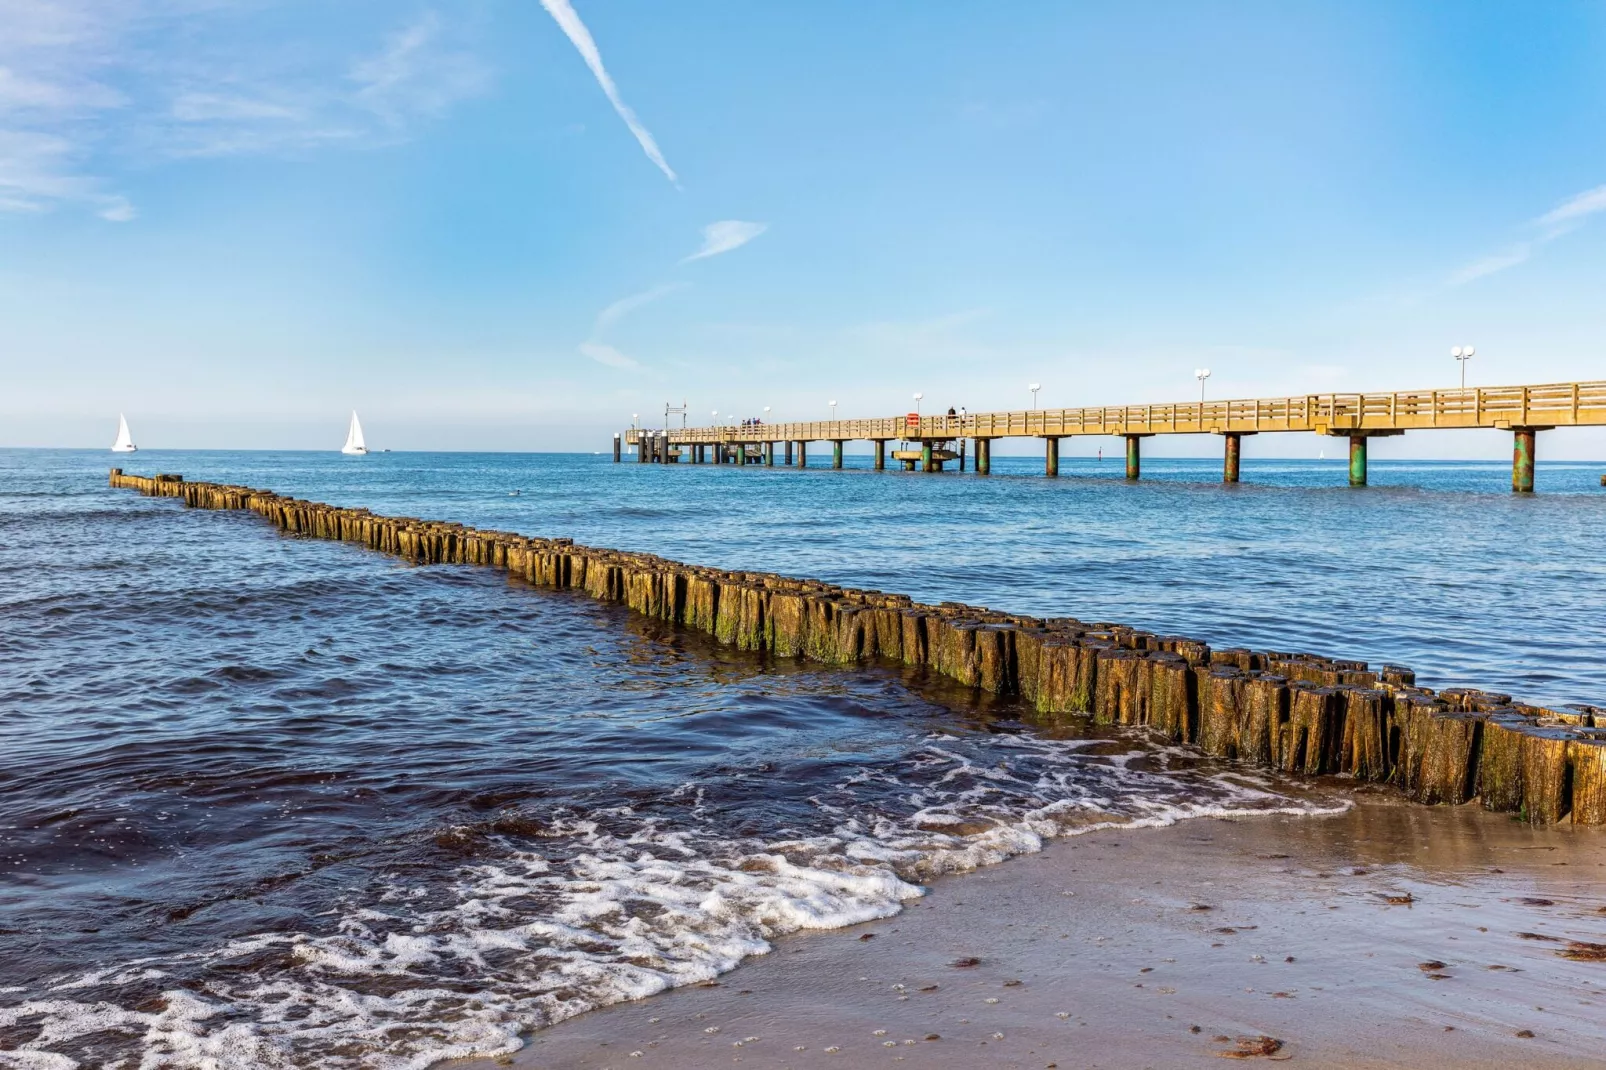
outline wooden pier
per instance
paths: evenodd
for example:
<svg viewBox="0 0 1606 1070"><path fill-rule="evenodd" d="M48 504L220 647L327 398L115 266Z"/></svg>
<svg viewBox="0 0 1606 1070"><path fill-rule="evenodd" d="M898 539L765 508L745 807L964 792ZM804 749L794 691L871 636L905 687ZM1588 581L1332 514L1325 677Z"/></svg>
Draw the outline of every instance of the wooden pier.
<svg viewBox="0 0 1606 1070"><path fill-rule="evenodd" d="M1126 478L1140 478L1142 439L1160 435L1216 433L1224 438L1223 481L1239 482L1242 438L1258 434L1302 432L1349 439L1350 483L1359 487L1367 482L1368 439L1434 429L1501 429L1514 434L1512 490L1521 493L1533 492L1537 433L1559 427L1606 426L1606 380L1539 385L1370 393L1337 393L1276 398L926 416L912 414L896 417L658 430L632 429L615 438L614 460L621 460L620 441L635 448L637 461L667 463L689 456L693 463L776 464L777 445L784 445L786 464L806 465L808 442L832 442L833 467L841 468L843 445L856 440L874 444L874 468L885 469L887 442L915 443L914 448L894 451L894 459L907 470L937 472L956 459L963 470L967 439L977 474L989 474L992 441L1002 438L1038 438L1045 441L1045 475L1057 476L1060 439L1078 436L1114 436L1126 439Z"/></svg>
<svg viewBox="0 0 1606 1070"><path fill-rule="evenodd" d="M742 650L844 666L875 663L913 667L982 694L1014 697L1027 715L1050 723L1075 718L1139 728L1216 756L1296 775L1336 774L1364 782L1390 784L1419 803L1463 804L1476 800L1487 810L1517 814L1534 824L1606 825L1606 708L1584 705L1541 707L1471 688L1421 689L1410 669L1301 653L1212 648L1201 640L1064 617L1038 618L949 602L934 607L899 595L765 573L734 572L685 564L648 554L584 547L564 538L542 538L331 506L248 487L186 481L176 473L137 477L114 467L109 484L205 509L247 510L294 536L344 541L421 564L475 565L502 569L532 585L575 592L695 631Z"/></svg>

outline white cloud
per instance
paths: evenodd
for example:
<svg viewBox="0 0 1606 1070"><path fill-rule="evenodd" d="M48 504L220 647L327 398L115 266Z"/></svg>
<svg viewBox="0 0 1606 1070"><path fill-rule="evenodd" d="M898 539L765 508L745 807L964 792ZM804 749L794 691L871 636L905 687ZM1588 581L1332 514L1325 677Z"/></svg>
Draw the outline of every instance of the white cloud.
<svg viewBox="0 0 1606 1070"><path fill-rule="evenodd" d="M129 222L136 218L137 212L130 202L125 198L120 196L112 196L105 199L105 206L97 213L100 217L112 222Z"/></svg>
<svg viewBox="0 0 1606 1070"><path fill-rule="evenodd" d="M635 309L676 291L686 288L690 284L682 283L675 283L657 286L645 291L618 300L605 307L596 317L593 328L593 336L598 335L618 320Z"/></svg>
<svg viewBox="0 0 1606 1070"><path fill-rule="evenodd" d="M665 160L650 132L643 126L632 109L623 102L612 79L604 67L598 50L589 32L568 0L541 0L543 7L554 19L578 51L616 112L636 139L647 157L674 183L678 177Z"/></svg>
<svg viewBox="0 0 1606 1070"><path fill-rule="evenodd" d="M1606 184L1574 196L1540 218L1539 223L1547 228L1569 227L1576 224L1589 216L1606 210Z"/></svg>
<svg viewBox="0 0 1606 1070"><path fill-rule="evenodd" d="M1450 285L1454 286L1461 285L1523 263L1530 258L1533 248L1532 243L1524 242L1513 246L1505 251L1484 256L1468 263L1453 273L1450 279Z"/></svg>
<svg viewBox="0 0 1606 1070"><path fill-rule="evenodd" d="M110 221L123 222L133 218L132 208L124 198L104 191L102 182L77 172L78 148L66 138L44 133L0 129L0 209L15 212L42 212L61 202L88 204Z"/></svg>
<svg viewBox="0 0 1606 1070"><path fill-rule="evenodd" d="M1453 272L1447 281L1449 286L1459 286L1526 262L1542 246L1568 233L1582 224L1591 216L1606 211L1606 184L1577 194L1528 224L1529 231L1535 233L1534 237L1514 244L1505 250L1475 259Z"/></svg>
<svg viewBox="0 0 1606 1070"><path fill-rule="evenodd" d="M586 342L577 347L583 355L599 363L610 367L626 369L640 368L640 364L610 345L594 342Z"/></svg>
<svg viewBox="0 0 1606 1070"><path fill-rule="evenodd" d="M441 21L433 11L427 12L389 37L382 51L355 64L349 76L358 85L357 102L396 126L415 116L434 117L443 113L452 103L482 93L489 79L486 71L470 54L440 47Z"/></svg>
<svg viewBox="0 0 1606 1070"><path fill-rule="evenodd" d="M683 263L714 256L739 248L765 232L768 224L735 220L724 220L703 227L703 244L699 250L684 259Z"/></svg>
<svg viewBox="0 0 1606 1070"><path fill-rule="evenodd" d="M656 286L644 291L614 301L599 312L594 321L590 338L578 347L581 354L599 363L615 368L639 368L640 364L614 347L601 341L601 336L621 319L633 311L669 294L689 287L687 283L674 283Z"/></svg>
<svg viewBox="0 0 1606 1070"><path fill-rule="evenodd" d="M194 156L297 153L328 146L360 148L392 144L489 85L489 72L460 42L461 30L429 10L379 40L378 47L352 60L350 51L319 52L310 42L263 40L251 32L254 5L212 0L0 0L0 212L38 212L76 203L115 223L134 219L135 207L103 178L114 160L137 159L142 163Z"/></svg>
<svg viewBox="0 0 1606 1070"><path fill-rule="evenodd" d="M199 123L221 121L275 119L296 120L306 117L304 109L266 100L214 93L183 93L173 100L171 115L179 121Z"/></svg>

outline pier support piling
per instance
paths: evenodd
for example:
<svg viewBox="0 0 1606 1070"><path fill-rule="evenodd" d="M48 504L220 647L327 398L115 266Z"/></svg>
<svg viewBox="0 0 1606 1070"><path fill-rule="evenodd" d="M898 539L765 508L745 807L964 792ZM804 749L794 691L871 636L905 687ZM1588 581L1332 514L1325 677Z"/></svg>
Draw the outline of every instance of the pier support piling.
<svg viewBox="0 0 1606 1070"><path fill-rule="evenodd" d="M1240 480L1241 438L1239 433L1227 432L1224 436L1224 467L1223 482L1236 485Z"/></svg>
<svg viewBox="0 0 1606 1070"><path fill-rule="evenodd" d="M1045 476L1049 478L1056 478L1059 473L1059 450L1060 440L1056 437L1048 437L1044 439L1045 445Z"/></svg>
<svg viewBox="0 0 1606 1070"><path fill-rule="evenodd" d="M834 470L843 468L843 440L833 440L832 466Z"/></svg>
<svg viewBox="0 0 1606 1070"><path fill-rule="evenodd" d="M966 469L966 440L962 438L959 441L959 470L962 474Z"/></svg>
<svg viewBox="0 0 1606 1070"><path fill-rule="evenodd" d="M1368 481L1368 445L1367 436L1355 435L1349 437L1349 484L1353 487L1366 486Z"/></svg>
<svg viewBox="0 0 1606 1070"><path fill-rule="evenodd" d="M1140 479L1141 467L1141 456L1140 443L1143 435L1129 434L1125 436L1126 446L1126 455L1125 478L1134 481Z"/></svg>
<svg viewBox="0 0 1606 1070"><path fill-rule="evenodd" d="M613 436L613 463L620 463L622 454L622 436L616 432Z"/></svg>
<svg viewBox="0 0 1606 1070"><path fill-rule="evenodd" d="M797 466L801 469L807 467L807 442L803 440L799 440L797 444Z"/></svg>
<svg viewBox="0 0 1606 1070"><path fill-rule="evenodd" d="M886 440L874 440L874 459L873 466L875 470L884 470L885 466Z"/></svg>
<svg viewBox="0 0 1606 1070"><path fill-rule="evenodd" d="M1514 439L1512 489L1514 493L1533 493L1535 477L1536 443L1537 431L1547 428L1529 427L1515 427L1513 431ZM1606 485L1605 477L1602 485Z"/></svg>
<svg viewBox="0 0 1606 1070"><path fill-rule="evenodd" d="M922 442L922 462L921 460L922 471L928 473L936 470L935 463L933 459L933 444L928 440Z"/></svg>
<svg viewBox="0 0 1606 1070"><path fill-rule="evenodd" d="M990 474L990 439L978 438L975 442L975 472L980 475Z"/></svg>
<svg viewBox="0 0 1606 1070"><path fill-rule="evenodd" d="M784 462L785 466L790 467L793 463L793 440L786 440L785 445Z"/></svg>

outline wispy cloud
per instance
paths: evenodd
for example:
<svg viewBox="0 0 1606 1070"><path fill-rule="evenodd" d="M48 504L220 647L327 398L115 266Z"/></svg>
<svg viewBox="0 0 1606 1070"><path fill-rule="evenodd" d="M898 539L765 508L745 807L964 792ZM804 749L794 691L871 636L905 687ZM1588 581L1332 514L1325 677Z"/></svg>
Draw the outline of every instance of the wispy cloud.
<svg viewBox="0 0 1606 1070"><path fill-rule="evenodd" d="M605 307L597 316L594 322L592 334L595 337L632 311L676 291L687 288L688 283L674 283L660 285L639 293L622 298Z"/></svg>
<svg viewBox="0 0 1606 1070"><path fill-rule="evenodd" d="M670 294L688 287L686 282L660 285L614 301L599 312L594 321L590 338L578 347L579 352L590 359L607 366L618 368L640 368L639 363L613 346L602 341L602 336L619 321L635 310Z"/></svg>
<svg viewBox="0 0 1606 1070"><path fill-rule="evenodd" d="M1524 263L1542 246L1563 236L1580 226L1592 216L1606 211L1606 184L1577 194L1527 224L1526 228L1532 236L1516 242L1503 250L1477 258L1457 269L1448 279L1448 286L1459 286Z"/></svg>
<svg viewBox="0 0 1606 1070"><path fill-rule="evenodd" d="M1534 250L1534 243L1525 241L1516 244L1500 252L1486 255L1469 262L1458 269L1451 276L1449 282L1451 286L1459 286L1518 265L1528 260Z"/></svg>
<svg viewBox="0 0 1606 1070"><path fill-rule="evenodd" d="M966 337L965 328L992 315L991 308L972 308L912 322L876 321L846 328L842 333L845 345L863 352L933 361L986 359L1000 356L1002 352L997 345L973 341Z"/></svg>
<svg viewBox="0 0 1606 1070"><path fill-rule="evenodd" d="M1606 185L1602 185L1574 196L1540 218L1539 223L1549 229L1563 228L1562 232L1577 225L1589 216L1606 211Z"/></svg>
<svg viewBox="0 0 1606 1070"><path fill-rule="evenodd" d="M192 156L298 153L325 146L363 148L395 143L489 84L489 71L457 41L459 30L428 10L381 38L377 47L332 54L295 43L287 51L253 36L242 23L255 7L208 0L0 0L0 211L45 212L61 205L79 204L114 222L132 220L136 210L105 176L128 159L149 162ZM184 49L168 47L181 26Z"/></svg>
<svg viewBox="0 0 1606 1070"><path fill-rule="evenodd" d="M676 173L667 163L651 133L644 127L632 109L622 101L614 82L604 66L594 40L568 0L541 0L543 7L554 19L578 51L616 112L636 139L646 155L672 182L678 181Z"/></svg>
<svg viewBox="0 0 1606 1070"><path fill-rule="evenodd" d="M0 210L33 213L46 211L59 202L84 204L109 221L128 222L137 214L124 196L107 191L102 180L79 172L80 150L70 139L46 133L0 129Z"/></svg>
<svg viewBox="0 0 1606 1070"><path fill-rule="evenodd" d="M383 50L354 64L349 77L358 85L356 101L395 127L415 117L437 117L458 101L482 93L488 82L488 71L467 52L441 47L442 25L438 16L431 10L388 37Z"/></svg>
<svg viewBox="0 0 1606 1070"><path fill-rule="evenodd" d="M726 220L709 224L703 228L703 244L699 250L685 258L682 263L703 259L731 251L746 244L766 231L768 224L735 220Z"/></svg>
<svg viewBox="0 0 1606 1070"><path fill-rule="evenodd" d="M578 347L581 354L601 364L611 367L625 369L633 369L641 366L637 361L627 356L611 345L587 341Z"/></svg>

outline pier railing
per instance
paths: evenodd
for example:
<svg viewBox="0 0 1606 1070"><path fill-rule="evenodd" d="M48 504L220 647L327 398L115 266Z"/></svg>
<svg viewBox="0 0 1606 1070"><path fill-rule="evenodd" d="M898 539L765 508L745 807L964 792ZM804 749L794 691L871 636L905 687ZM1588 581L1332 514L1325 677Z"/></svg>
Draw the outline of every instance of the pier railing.
<svg viewBox="0 0 1606 1070"><path fill-rule="evenodd" d="M1402 432L1407 430L1485 428L1503 429L1606 425L1606 380L1536 385L1369 393L1326 393L1275 398L1007 411L948 416L895 417L669 429L666 437L671 444L756 444L786 441L915 441L972 438L1291 432L1329 434ZM626 444L637 445L643 431L634 428L624 434Z"/></svg>

